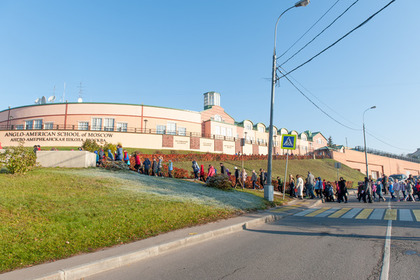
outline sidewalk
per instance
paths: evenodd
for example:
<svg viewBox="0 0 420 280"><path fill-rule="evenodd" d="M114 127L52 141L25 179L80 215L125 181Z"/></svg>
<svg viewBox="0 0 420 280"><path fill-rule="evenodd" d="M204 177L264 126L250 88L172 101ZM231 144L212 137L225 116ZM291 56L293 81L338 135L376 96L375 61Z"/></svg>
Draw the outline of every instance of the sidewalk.
<svg viewBox="0 0 420 280"><path fill-rule="evenodd" d="M84 278L98 273L128 265L149 257L155 256L168 251L181 248L209 240L218 237L243 230L249 227L276 221L282 218L282 216L268 211L260 211L253 213L245 214L240 216L203 225L178 230L135 242L131 243L104 249L92 253L84 254L53 262L47 263L2 274L0 274L0 280L8 279L13 280L41 279L45 280L56 279L63 279L67 280ZM313 207L321 202L320 200L306 200L310 202L309 207ZM288 203L289 206L303 200L294 200Z"/></svg>

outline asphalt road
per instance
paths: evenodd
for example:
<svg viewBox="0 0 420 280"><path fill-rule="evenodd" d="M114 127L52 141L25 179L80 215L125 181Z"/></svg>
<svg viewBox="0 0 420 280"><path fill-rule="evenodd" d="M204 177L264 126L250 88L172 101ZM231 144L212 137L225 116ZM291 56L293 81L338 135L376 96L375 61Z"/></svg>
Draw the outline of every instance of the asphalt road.
<svg viewBox="0 0 420 280"><path fill-rule="evenodd" d="M315 209L307 210L297 207L291 207L278 211L284 218L275 223L267 224L225 236L203 243L157 256L132 265L93 276L85 279L243 279L390 279L409 280L420 279L420 223L416 216L420 203L404 202L358 203L353 197L348 204L326 203ZM390 255L385 254L384 262L384 253L389 249ZM387 231L389 246L387 250Z"/></svg>

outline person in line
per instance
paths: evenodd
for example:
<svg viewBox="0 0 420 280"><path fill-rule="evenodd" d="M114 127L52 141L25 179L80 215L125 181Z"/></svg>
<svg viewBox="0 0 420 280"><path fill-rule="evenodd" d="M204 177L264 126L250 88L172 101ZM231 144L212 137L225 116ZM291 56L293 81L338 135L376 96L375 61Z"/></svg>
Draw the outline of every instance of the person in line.
<svg viewBox="0 0 420 280"><path fill-rule="evenodd" d="M364 182L359 182L358 187L357 198L359 202L362 200L364 193Z"/></svg>
<svg viewBox="0 0 420 280"><path fill-rule="evenodd" d="M277 177L278 189L278 191L283 193L284 191L284 184L283 184L281 179L278 175Z"/></svg>
<svg viewBox="0 0 420 280"><path fill-rule="evenodd" d="M158 157L157 170L157 176L162 177L163 175L162 171L163 165L163 157L161 156Z"/></svg>
<svg viewBox="0 0 420 280"><path fill-rule="evenodd" d="M320 176L319 178L318 176L317 181L315 186L315 190L317 190L317 197L321 199L323 199L323 189L324 191L323 183Z"/></svg>
<svg viewBox="0 0 420 280"><path fill-rule="evenodd" d="M387 194L387 191L389 191L389 179L387 175L385 174L383 174L382 183L384 196L385 195Z"/></svg>
<svg viewBox="0 0 420 280"><path fill-rule="evenodd" d="M216 174L215 171L214 167L210 164L208 169L208 173L207 182L208 180L208 179Z"/></svg>
<svg viewBox="0 0 420 280"><path fill-rule="evenodd" d="M347 203L347 191L346 182L343 177L340 177L340 181L338 183L338 198L337 200L340 204L343 200L343 202Z"/></svg>
<svg viewBox="0 0 420 280"><path fill-rule="evenodd" d="M152 167L152 176L157 176L158 164L156 158L153 158Z"/></svg>
<svg viewBox="0 0 420 280"><path fill-rule="evenodd" d="M402 201L406 196L406 184L404 180L401 180L400 183L400 190L402 193Z"/></svg>
<svg viewBox="0 0 420 280"><path fill-rule="evenodd" d="M204 182L206 181L205 178L205 176L204 165L201 165L200 170L200 175L199 179Z"/></svg>
<svg viewBox="0 0 420 280"><path fill-rule="evenodd" d="M199 178L199 174L198 176L200 169L198 164L194 159L192 162L192 167L194 175L194 180L200 179Z"/></svg>
<svg viewBox="0 0 420 280"><path fill-rule="evenodd" d="M260 169L259 172L260 170L260 181L261 187L264 187L266 181L266 177L265 174L264 169Z"/></svg>
<svg viewBox="0 0 420 280"><path fill-rule="evenodd" d="M129 164L130 159L127 151L125 150L123 150L123 153L124 157L123 158L125 163L128 164Z"/></svg>
<svg viewBox="0 0 420 280"><path fill-rule="evenodd" d="M108 151L108 158L110 161L114 161L114 157L111 150L109 148Z"/></svg>
<svg viewBox="0 0 420 280"><path fill-rule="evenodd" d="M391 196L391 199L395 199L396 197L394 195L394 191L395 193L394 188L394 183L390 182L389 181L388 189Z"/></svg>
<svg viewBox="0 0 420 280"><path fill-rule="evenodd" d="M303 194L304 182L300 175L296 175L297 181L296 185L297 191L297 196L299 199L303 199Z"/></svg>
<svg viewBox="0 0 420 280"><path fill-rule="evenodd" d="M151 162L150 162L149 158L146 158L144 162L143 163L144 169L144 173L145 175L149 175L149 171L151 166Z"/></svg>
<svg viewBox="0 0 420 280"><path fill-rule="evenodd" d="M393 186L394 193L395 193L397 198L397 202L400 202L401 200L400 194L401 192L401 185L398 179L395 179L395 183L394 181Z"/></svg>
<svg viewBox="0 0 420 280"><path fill-rule="evenodd" d="M420 180L417 180L416 187L415 185L415 190L419 200L420 202Z"/></svg>
<svg viewBox="0 0 420 280"><path fill-rule="evenodd" d="M307 183L307 195L311 198L309 199L314 199L315 197L314 190L315 182L315 178L313 174L309 171L308 170Z"/></svg>
<svg viewBox="0 0 420 280"><path fill-rule="evenodd" d="M222 162L221 164L220 162L220 172L221 174L225 174L225 167Z"/></svg>
<svg viewBox="0 0 420 280"><path fill-rule="evenodd" d="M142 169L142 164L139 153L135 153L135 164L134 169L138 172L140 173L141 167Z"/></svg>
<svg viewBox="0 0 420 280"><path fill-rule="evenodd" d="M168 163L168 176L169 178L173 178L172 171L173 173L173 164L171 160L169 160Z"/></svg>
<svg viewBox="0 0 420 280"><path fill-rule="evenodd" d="M411 199L412 202L415 202L415 199L413 195L414 184L413 180L407 179L406 182L406 195L404 199L404 201L407 201L407 199Z"/></svg>
<svg viewBox="0 0 420 280"><path fill-rule="evenodd" d="M386 200L383 196L383 189L385 189L385 188L381 182L378 182L376 192L378 196L378 203L381 200L386 201Z"/></svg>
<svg viewBox="0 0 420 280"><path fill-rule="evenodd" d="M242 189L246 188L245 187L246 182L247 174L244 168L241 173L241 177Z"/></svg>
<svg viewBox="0 0 420 280"><path fill-rule="evenodd" d="M365 204L368 200L369 203L372 203L372 180L365 177L364 186L363 200Z"/></svg>
<svg viewBox="0 0 420 280"><path fill-rule="evenodd" d="M240 186L240 182L239 180L240 174L239 170L235 165L234 170L235 168L235 174L234 172L235 178L235 183L233 187L236 188L236 187L239 183Z"/></svg>
<svg viewBox="0 0 420 280"><path fill-rule="evenodd" d="M290 174L289 177L289 187L290 195L291 197L295 197L296 196L295 193L295 183L294 178L292 174Z"/></svg>
<svg viewBox="0 0 420 280"><path fill-rule="evenodd" d="M117 147L116 156L115 160L118 161L122 161L123 159L123 150L121 145L118 145Z"/></svg>
<svg viewBox="0 0 420 280"><path fill-rule="evenodd" d="M253 189L258 189L258 187L256 183L258 179L258 177L255 171L256 170L252 170L252 174L251 178Z"/></svg>

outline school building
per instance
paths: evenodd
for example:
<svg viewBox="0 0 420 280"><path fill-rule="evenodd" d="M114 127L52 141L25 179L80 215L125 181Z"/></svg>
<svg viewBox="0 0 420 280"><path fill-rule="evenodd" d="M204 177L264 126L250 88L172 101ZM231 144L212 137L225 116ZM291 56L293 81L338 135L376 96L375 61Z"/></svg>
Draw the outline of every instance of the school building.
<svg viewBox="0 0 420 280"><path fill-rule="evenodd" d="M125 147L159 150L168 149L217 153L234 154L239 152L243 154L268 154L268 126L262 123L255 123L250 120L237 121L221 107L221 94L216 92L205 92L204 97L204 104L203 111L198 112L188 110L138 104L84 102L47 103L44 97L42 103L6 109L0 112L0 145L5 146L16 146L22 140L26 146L40 145L46 147L68 146L75 147L81 146L86 139L92 139L100 143L120 143ZM288 151L281 149L280 143L282 134L295 134L297 138L296 148L293 152L294 155L310 155L327 145L327 139L319 132L289 130L280 126L274 126L274 154L284 155ZM241 146L241 139L245 139L245 145Z"/></svg>

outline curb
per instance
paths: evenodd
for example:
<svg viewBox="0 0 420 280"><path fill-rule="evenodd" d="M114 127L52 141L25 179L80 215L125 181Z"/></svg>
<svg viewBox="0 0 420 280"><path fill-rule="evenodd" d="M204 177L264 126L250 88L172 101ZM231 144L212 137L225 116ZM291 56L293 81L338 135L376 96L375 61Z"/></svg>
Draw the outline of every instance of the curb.
<svg viewBox="0 0 420 280"><path fill-rule="evenodd" d="M266 223L274 222L281 219L282 217L274 214L270 214L262 217L245 222L211 231L196 235L184 238L131 253L116 256L103 259L93 262L58 271L52 274L38 278L33 278L36 280L74 280L79 279L103 272L129 265L147 258L177 249L196 244L218 237L250 228L250 227Z"/></svg>

